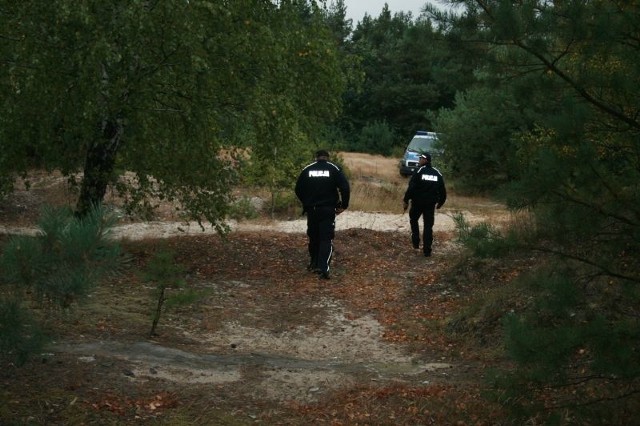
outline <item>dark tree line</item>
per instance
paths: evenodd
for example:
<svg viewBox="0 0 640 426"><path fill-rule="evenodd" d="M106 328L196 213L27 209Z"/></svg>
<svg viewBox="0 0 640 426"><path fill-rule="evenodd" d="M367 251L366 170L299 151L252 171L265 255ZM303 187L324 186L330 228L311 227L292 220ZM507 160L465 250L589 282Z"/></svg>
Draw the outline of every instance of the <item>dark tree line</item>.
<svg viewBox="0 0 640 426"><path fill-rule="evenodd" d="M356 23L350 35L342 40L343 52L357 62L360 79L353 80L343 96L343 112L338 126L346 149L388 155L395 153L406 144L417 130L435 130L435 114L442 108L451 108L454 104L455 94L467 88L474 80L473 72L481 55L476 49L467 50L459 41L455 33L447 31L425 15L418 18L402 12L392 14L386 4L378 17L366 15L362 21Z"/></svg>

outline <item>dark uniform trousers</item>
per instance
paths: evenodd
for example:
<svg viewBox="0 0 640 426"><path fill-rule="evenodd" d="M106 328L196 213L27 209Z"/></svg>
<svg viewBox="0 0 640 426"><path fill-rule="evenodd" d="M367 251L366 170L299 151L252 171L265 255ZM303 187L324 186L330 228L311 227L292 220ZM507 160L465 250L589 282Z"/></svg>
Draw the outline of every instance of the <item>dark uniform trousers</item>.
<svg viewBox="0 0 640 426"><path fill-rule="evenodd" d="M307 210L307 234L309 239L308 244L308 248L311 261L310 268L319 270L326 273L329 269L329 266L333 252L333 247L332 242L334 238L335 228L335 207L320 206L318 207L312 207Z"/></svg>
<svg viewBox="0 0 640 426"><path fill-rule="evenodd" d="M431 254L431 249L433 241L433 233L432 228L434 224L435 210L436 203L418 203L412 202L409 212L410 225L411 229L411 236L414 247L418 246L420 241L419 236L419 220L422 215L423 218L423 250L425 254Z"/></svg>

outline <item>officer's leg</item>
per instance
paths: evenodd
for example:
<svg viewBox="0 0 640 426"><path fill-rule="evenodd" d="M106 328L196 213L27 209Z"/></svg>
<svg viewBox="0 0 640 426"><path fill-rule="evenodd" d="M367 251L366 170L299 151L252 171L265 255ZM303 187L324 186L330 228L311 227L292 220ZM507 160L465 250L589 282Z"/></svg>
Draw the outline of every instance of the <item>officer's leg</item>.
<svg viewBox="0 0 640 426"><path fill-rule="evenodd" d="M423 251L426 257L431 255L433 239L433 230L435 210L435 205L429 204L424 207L423 214L424 221L423 238Z"/></svg>
<svg viewBox="0 0 640 426"><path fill-rule="evenodd" d="M409 211L409 217L411 232L411 236L412 246L417 249L420 243L420 237L419 220L422 213L422 210L412 202L411 207Z"/></svg>
<svg viewBox="0 0 640 426"><path fill-rule="evenodd" d="M321 272L328 273L329 269L329 265L333 252L333 247L332 242L334 234L335 224L335 210L332 208L324 208L320 210L320 214L318 228L319 245L318 254L318 266Z"/></svg>
<svg viewBox="0 0 640 426"><path fill-rule="evenodd" d="M319 270L318 260L319 244L319 224L316 209L310 209L307 213L307 226L308 246L308 250L310 258L310 262L307 270L314 271Z"/></svg>

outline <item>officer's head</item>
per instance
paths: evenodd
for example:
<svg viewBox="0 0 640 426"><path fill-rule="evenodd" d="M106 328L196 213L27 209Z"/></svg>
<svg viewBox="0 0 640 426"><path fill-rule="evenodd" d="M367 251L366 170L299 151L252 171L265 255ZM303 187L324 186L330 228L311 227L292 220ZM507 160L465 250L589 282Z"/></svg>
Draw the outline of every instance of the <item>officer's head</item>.
<svg viewBox="0 0 640 426"><path fill-rule="evenodd" d="M419 156L419 163L420 165L429 164L429 165L431 164L431 160L432 158L430 153L424 153Z"/></svg>
<svg viewBox="0 0 640 426"><path fill-rule="evenodd" d="M322 149L317 151L316 150L315 156L316 160L328 160L330 156L328 151Z"/></svg>

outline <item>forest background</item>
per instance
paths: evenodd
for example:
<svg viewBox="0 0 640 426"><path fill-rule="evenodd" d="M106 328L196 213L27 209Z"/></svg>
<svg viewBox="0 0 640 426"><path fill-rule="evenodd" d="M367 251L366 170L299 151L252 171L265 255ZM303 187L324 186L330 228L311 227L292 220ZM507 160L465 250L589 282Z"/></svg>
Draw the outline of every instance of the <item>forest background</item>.
<svg viewBox="0 0 640 426"><path fill-rule="evenodd" d="M523 400L562 392L562 403L542 404L549 419L561 420L566 412L594 406L598 416L635 407L638 393L640 325L639 317L640 181L639 105L640 75L640 3L633 1L544 1L466 0L446 1L447 11L427 6L419 17L385 10L356 24L345 19L345 3L241 0L228 3L202 1L172 2L136 1L119 3L55 1L46 2L1 0L0 5L0 145L0 191L5 197L12 192L17 178L27 178L33 168L59 172L79 191L74 216L87 219L111 187L125 200L126 213L152 217L155 198L177 202L186 218L209 223L221 232L235 205L233 189L242 184L266 189L270 194L273 213L295 203L290 184L316 148L398 156L416 130L438 131L443 154L439 164L455 192L495 197L520 214L511 226L497 231L491 224L469 230L467 241L478 257L541 253L548 257L520 280L532 291L525 309L503 317L505 349L515 362L513 370L496 378L495 386L506 389L501 402L518 410ZM9 299L2 307L3 353L14 355L29 352L15 315L22 299ZM21 298L34 282L16 272L21 246L3 249L3 285L19 286ZM52 298L65 305L81 283ZM51 297L46 286L37 292Z"/></svg>

